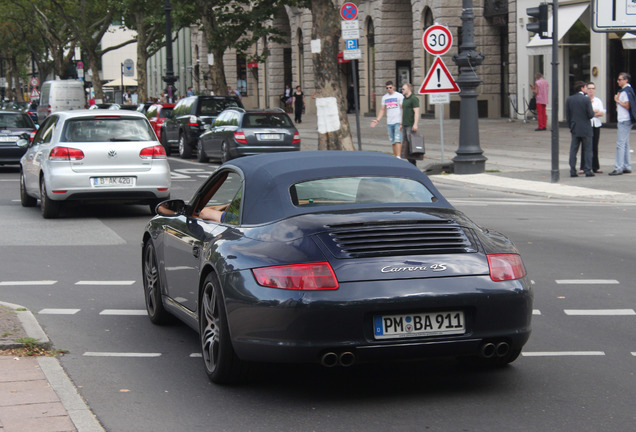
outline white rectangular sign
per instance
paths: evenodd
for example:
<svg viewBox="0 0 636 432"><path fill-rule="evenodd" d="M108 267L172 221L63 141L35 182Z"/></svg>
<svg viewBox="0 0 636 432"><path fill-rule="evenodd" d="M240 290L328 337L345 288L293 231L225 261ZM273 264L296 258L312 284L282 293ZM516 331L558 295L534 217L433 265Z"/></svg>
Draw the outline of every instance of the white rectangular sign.
<svg viewBox="0 0 636 432"><path fill-rule="evenodd" d="M429 96L429 104L435 105L440 104L449 104L450 102L450 94L448 93L430 93Z"/></svg>
<svg viewBox="0 0 636 432"><path fill-rule="evenodd" d="M348 21L342 20L341 23L342 37L344 40L353 39L360 39L359 21L357 19Z"/></svg>
<svg viewBox="0 0 636 432"><path fill-rule="evenodd" d="M343 59L346 60L355 60L360 59L362 58L361 49L349 49L343 51Z"/></svg>
<svg viewBox="0 0 636 432"><path fill-rule="evenodd" d="M636 3L632 0L592 0L592 26L595 32L636 31Z"/></svg>

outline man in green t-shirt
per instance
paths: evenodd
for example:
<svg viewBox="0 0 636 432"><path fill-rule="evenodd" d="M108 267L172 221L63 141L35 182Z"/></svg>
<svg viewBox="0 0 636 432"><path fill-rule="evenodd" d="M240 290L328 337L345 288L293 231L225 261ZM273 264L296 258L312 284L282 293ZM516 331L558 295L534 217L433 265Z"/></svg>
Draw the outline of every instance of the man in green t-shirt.
<svg viewBox="0 0 636 432"><path fill-rule="evenodd" d="M413 87L409 82L402 85L402 92L404 96L402 104L402 121L401 125L403 146L402 144L401 155L402 159L406 159L415 166L416 164L416 160L423 160L423 155L414 155L410 153L411 134L418 131L418 123L420 115L420 106L419 99L412 93Z"/></svg>

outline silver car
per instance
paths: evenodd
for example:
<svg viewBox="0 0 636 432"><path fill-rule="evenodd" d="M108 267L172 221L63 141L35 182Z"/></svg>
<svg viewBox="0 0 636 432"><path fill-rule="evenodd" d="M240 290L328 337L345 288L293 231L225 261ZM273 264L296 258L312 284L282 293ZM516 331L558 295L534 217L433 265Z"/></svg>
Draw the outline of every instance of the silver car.
<svg viewBox="0 0 636 432"><path fill-rule="evenodd" d="M165 151L157 139L147 119L143 114L132 111L83 110L79 111L53 113L44 121L31 143L24 139L20 144L28 148L21 159L20 194L22 207L33 207L40 198L43 218L56 218L63 203L70 201L88 202L97 201L114 201L138 204L149 204L152 213L158 203L169 198L171 185L170 170Z"/></svg>

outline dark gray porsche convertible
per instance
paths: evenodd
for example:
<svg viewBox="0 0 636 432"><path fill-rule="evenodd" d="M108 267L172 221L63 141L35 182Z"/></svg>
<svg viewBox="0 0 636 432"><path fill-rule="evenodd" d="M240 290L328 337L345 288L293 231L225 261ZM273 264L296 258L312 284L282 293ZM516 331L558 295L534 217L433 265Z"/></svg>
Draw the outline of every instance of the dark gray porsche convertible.
<svg viewBox="0 0 636 432"><path fill-rule="evenodd" d="M294 152L245 157L222 164L188 201L173 200L162 203L143 234L142 268L147 311L152 323L163 324L174 315L198 331L206 373L215 384L239 380L249 362L319 362L326 367L349 366L359 362L428 358L438 356L461 357L485 365L500 366L514 361L529 338L533 296L530 282L516 247L504 235L479 227L446 201L424 173L404 161L380 153L327 151L321 152Z"/></svg>

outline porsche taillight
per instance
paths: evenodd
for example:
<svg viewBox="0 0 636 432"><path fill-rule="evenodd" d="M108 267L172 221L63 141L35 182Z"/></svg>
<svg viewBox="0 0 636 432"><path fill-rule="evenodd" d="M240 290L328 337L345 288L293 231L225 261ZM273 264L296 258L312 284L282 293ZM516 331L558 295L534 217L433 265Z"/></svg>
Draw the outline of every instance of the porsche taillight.
<svg viewBox="0 0 636 432"><path fill-rule="evenodd" d="M493 281L502 281L520 279L526 275L526 271L520 256L516 254L493 254L491 255L487 255L490 272L490 276Z"/></svg>
<svg viewBox="0 0 636 432"><path fill-rule="evenodd" d="M333 290L338 289L339 285L334 272L329 263L325 262L318 263L296 264L257 268L252 270L258 284L266 287L295 290Z"/></svg>
<svg viewBox="0 0 636 432"><path fill-rule="evenodd" d="M49 155L49 160L56 161L73 161L82 160L85 156L82 150L73 148L63 147L58 146L52 149Z"/></svg>
<svg viewBox="0 0 636 432"><path fill-rule="evenodd" d="M161 144L156 146L148 147L142 149L139 154L140 158L145 159L165 159L167 158L166 154L165 149Z"/></svg>

